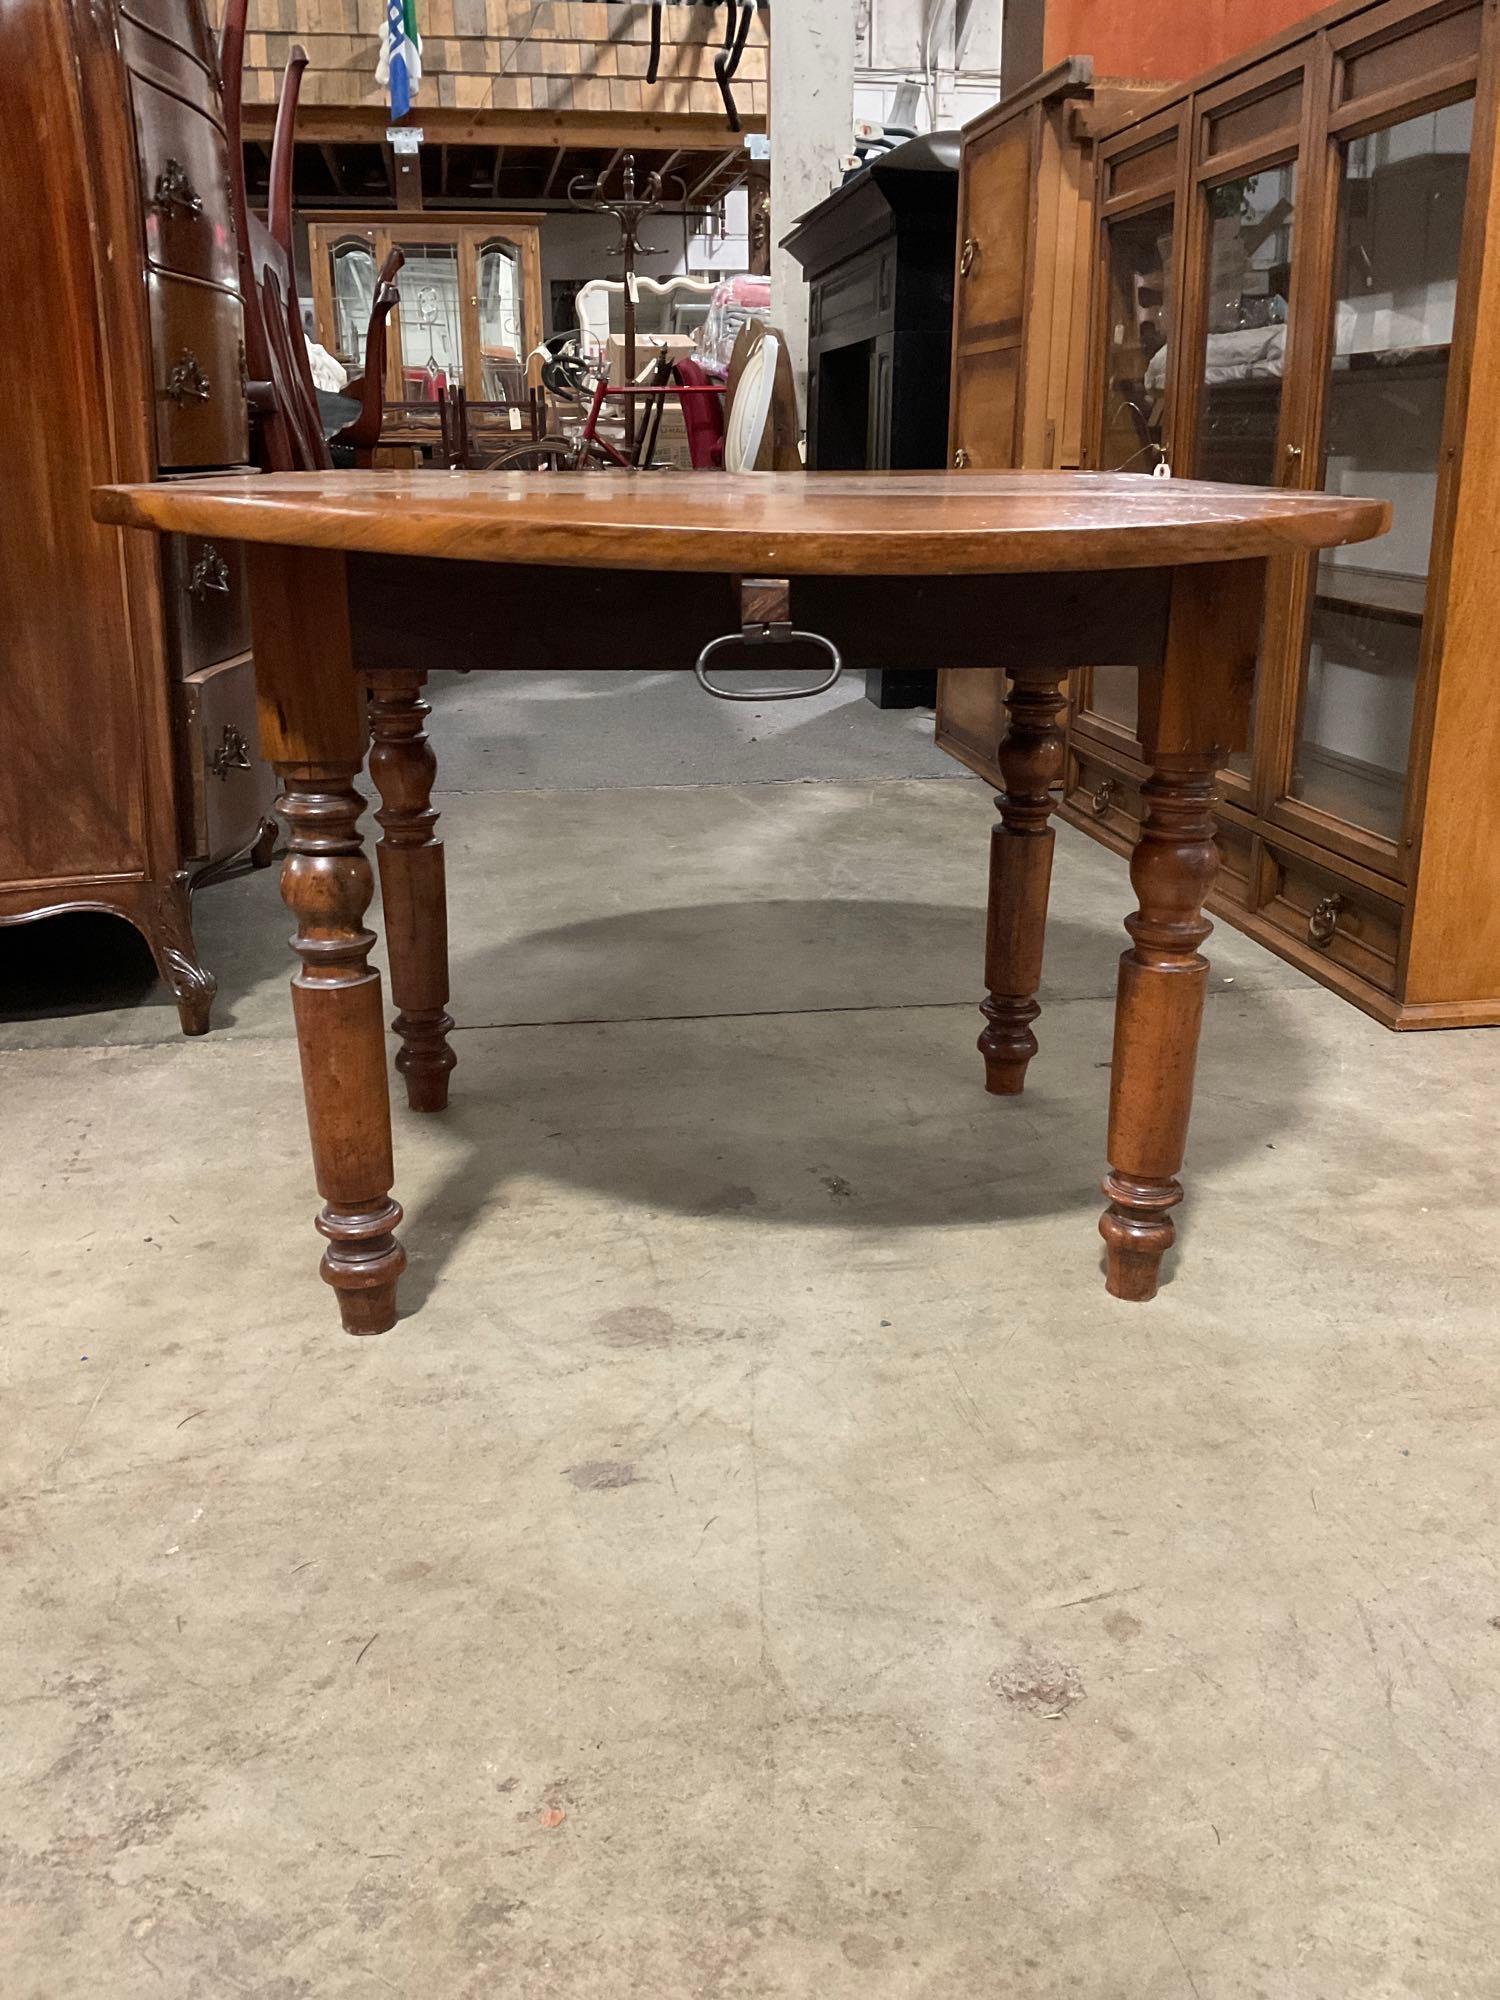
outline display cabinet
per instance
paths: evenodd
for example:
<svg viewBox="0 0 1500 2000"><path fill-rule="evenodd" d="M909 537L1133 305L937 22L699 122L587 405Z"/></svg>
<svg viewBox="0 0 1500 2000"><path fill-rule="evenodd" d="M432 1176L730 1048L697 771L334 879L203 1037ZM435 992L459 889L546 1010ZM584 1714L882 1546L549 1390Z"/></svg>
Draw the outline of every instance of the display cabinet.
<svg viewBox="0 0 1500 2000"><path fill-rule="evenodd" d="M524 362L543 335L540 226L537 219L497 213L480 218L420 220L394 215L310 219L308 237L317 338L353 374L362 368L364 341L379 272L390 250L398 247L406 257L399 283L401 301L388 322L385 394L390 405L442 401L448 387L462 387L471 401L503 403L524 392Z"/></svg>
<svg viewBox="0 0 1500 2000"><path fill-rule="evenodd" d="M1160 86L1094 80L1090 58L1075 55L969 122L961 134L958 235L954 264L947 450L954 466L986 469L1015 467L1070 468L1080 464L1088 305L1092 265L1092 147L1094 130L1160 97ZM1004 676L967 669L939 675L936 740L950 753L999 784L995 755L1004 722Z"/></svg>
<svg viewBox="0 0 1500 2000"><path fill-rule="evenodd" d="M1392 532L1369 545L1274 563L1255 693L1252 745L1221 772L1217 812L1222 868L1210 907L1393 1027L1500 1022L1500 705L1493 699L1493 605L1500 600L1496 459L1491 436L1500 402L1500 229L1491 228L1499 23L1493 3L1343 5L1170 94L1098 139L1085 465L1380 496L1393 504ZM1134 673L1100 669L1082 678L1070 723L1064 816L1122 851L1135 841L1145 769L1135 740Z"/></svg>
<svg viewBox="0 0 1500 2000"><path fill-rule="evenodd" d="M1079 460L1091 246L1091 156L1094 131L1160 95L1160 86L1095 81L1090 58L1075 55L972 121L963 129L953 318L949 445L954 464L989 469L1017 466L1076 467Z"/></svg>
<svg viewBox="0 0 1500 2000"><path fill-rule="evenodd" d="M782 246L807 274L810 292L807 391L807 459L812 470L937 469L945 463L959 148L956 134L938 131L885 152L797 219Z"/></svg>

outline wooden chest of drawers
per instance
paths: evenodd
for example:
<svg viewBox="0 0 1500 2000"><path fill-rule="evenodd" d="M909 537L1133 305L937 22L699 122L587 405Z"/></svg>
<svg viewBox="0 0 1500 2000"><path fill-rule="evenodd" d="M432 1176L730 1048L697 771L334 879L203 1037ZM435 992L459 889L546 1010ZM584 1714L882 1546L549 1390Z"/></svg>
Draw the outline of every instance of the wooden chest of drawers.
<svg viewBox="0 0 1500 2000"><path fill-rule="evenodd" d="M213 39L200 0L17 0L0 11L0 235L26 284L27 338L0 347L0 458L7 467L7 509L26 534L0 536L0 625L8 641L0 687L0 925L80 907L112 910L144 934L189 1033L206 1030L215 983L194 949L188 898L195 880L246 850L269 860L271 780L254 747L252 662L240 551L189 539L155 550L92 522L88 496L95 483L243 469L249 477L244 347L227 151Z"/></svg>

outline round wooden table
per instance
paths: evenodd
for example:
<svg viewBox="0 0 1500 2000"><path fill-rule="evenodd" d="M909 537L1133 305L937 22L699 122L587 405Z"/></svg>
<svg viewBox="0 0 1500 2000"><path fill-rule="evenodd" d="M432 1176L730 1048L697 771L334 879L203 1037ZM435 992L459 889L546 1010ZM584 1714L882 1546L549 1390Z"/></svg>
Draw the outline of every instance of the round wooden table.
<svg viewBox="0 0 1500 2000"><path fill-rule="evenodd" d="M831 640L854 667L1002 668L1009 677L999 820L993 830L981 1048L990 1091L1017 1094L1033 1054L1068 675L1083 666L1130 665L1139 672L1139 737L1152 772L1130 875L1138 902L1120 964L1104 1188L1108 1291L1123 1299L1150 1299L1173 1231L1207 974L1203 904L1218 864L1210 808L1215 770L1246 742L1268 560L1377 536L1390 521L1384 502L1115 474L483 474L350 472L179 481L96 490L98 518L126 526L246 542L262 744L280 776L289 840L281 887L298 923L293 998L329 1279L349 1332L378 1333L393 1325L401 1270L379 974L368 963L373 882L358 823L364 804L353 783L366 757L381 798L379 860L402 1075L414 1110L442 1110L452 1069L443 860L430 798L435 769L420 691L432 668L690 667L703 645L729 631L756 632L778 582L792 623Z"/></svg>

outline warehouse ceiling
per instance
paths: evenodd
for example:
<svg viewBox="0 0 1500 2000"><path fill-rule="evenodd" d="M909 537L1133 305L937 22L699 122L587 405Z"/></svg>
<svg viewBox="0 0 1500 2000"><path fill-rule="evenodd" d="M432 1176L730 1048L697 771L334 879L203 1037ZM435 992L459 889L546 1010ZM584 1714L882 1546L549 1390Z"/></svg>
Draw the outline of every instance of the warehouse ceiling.
<svg viewBox="0 0 1500 2000"><path fill-rule="evenodd" d="M423 210L566 206L570 180L611 172L623 157L626 148L590 144L558 146L425 143L420 153ZM367 142L297 142L294 163L294 202L299 209L365 209L396 206L393 160L388 145L373 139ZM710 206L744 181L750 163L742 144L706 147L698 138L688 147L633 147L638 178L660 171L668 201ZM253 206L264 207L269 190L270 143L251 139L244 147L249 198Z"/></svg>

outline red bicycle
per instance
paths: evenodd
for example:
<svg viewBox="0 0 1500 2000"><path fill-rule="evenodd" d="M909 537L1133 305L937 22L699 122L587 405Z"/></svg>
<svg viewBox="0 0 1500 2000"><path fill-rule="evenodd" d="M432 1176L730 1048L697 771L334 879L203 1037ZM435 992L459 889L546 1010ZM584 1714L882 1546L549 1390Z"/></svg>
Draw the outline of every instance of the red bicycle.
<svg viewBox="0 0 1500 2000"><path fill-rule="evenodd" d="M542 368L542 388L559 400L581 405L585 393L590 400L578 430L571 434L549 425L542 433L502 451L489 463L496 469L581 470L592 466L649 469L655 455L666 398L676 396L683 404L694 468L714 464L713 440L722 438L722 422L702 422L688 408L694 399L710 398L722 406L724 384L709 381L692 362L677 363L664 349L659 353L646 382L612 385L604 374L593 379L572 345L574 336L554 336L557 350ZM604 427L609 403L624 403L628 418L615 439ZM633 421L638 403L646 404L645 419L638 425Z"/></svg>

